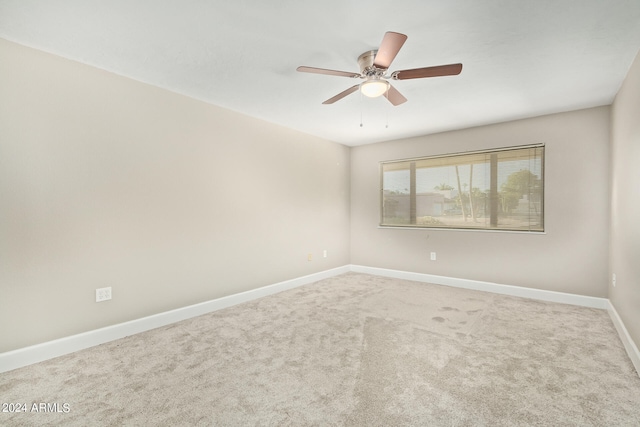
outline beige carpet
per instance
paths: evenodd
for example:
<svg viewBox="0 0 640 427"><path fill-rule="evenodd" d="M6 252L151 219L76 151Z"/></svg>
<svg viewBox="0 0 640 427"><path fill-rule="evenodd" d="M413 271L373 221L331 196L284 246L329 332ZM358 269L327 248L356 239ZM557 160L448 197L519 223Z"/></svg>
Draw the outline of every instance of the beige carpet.
<svg viewBox="0 0 640 427"><path fill-rule="evenodd" d="M258 300L0 375L1 402L27 403L27 413L0 413L0 425L139 425L296 426L319 425L384 426L640 426L640 381L605 311L351 273ZM30 412L33 403L57 403L60 412Z"/></svg>

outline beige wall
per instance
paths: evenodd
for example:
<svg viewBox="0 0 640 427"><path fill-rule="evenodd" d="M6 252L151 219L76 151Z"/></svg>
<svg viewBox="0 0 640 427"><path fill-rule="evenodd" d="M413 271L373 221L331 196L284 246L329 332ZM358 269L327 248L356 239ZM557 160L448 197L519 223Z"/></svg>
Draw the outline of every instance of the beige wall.
<svg viewBox="0 0 640 427"><path fill-rule="evenodd" d="M296 132L0 39L0 352L11 350L349 264L349 148ZM95 304L95 288L112 286L113 300ZM307 260L307 253L315 254L312 262ZM325 248L329 258L320 256Z"/></svg>
<svg viewBox="0 0 640 427"><path fill-rule="evenodd" d="M616 286L609 285L609 298L619 314L636 345L640 346L640 53L636 58L613 104L612 110L611 157L612 161L611 222L611 274L616 273Z"/></svg>
<svg viewBox="0 0 640 427"><path fill-rule="evenodd" d="M596 108L390 142L362 146L351 149L351 263L361 265L484 281L599 297L607 297L609 198L609 107ZM497 232L398 229L379 229L379 161L536 143L546 143L545 179L545 234L532 234ZM437 261L429 261L430 251L437 252Z"/></svg>

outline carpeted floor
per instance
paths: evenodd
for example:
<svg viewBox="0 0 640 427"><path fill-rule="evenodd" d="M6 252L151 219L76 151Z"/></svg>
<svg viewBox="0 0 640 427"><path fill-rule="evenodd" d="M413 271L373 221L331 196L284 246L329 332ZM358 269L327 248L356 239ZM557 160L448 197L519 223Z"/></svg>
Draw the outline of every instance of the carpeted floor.
<svg viewBox="0 0 640 427"><path fill-rule="evenodd" d="M628 358L606 311L353 273L348 273L309 285L0 375L0 398L3 403L26 403L26 412L12 413L0 412L0 425L133 425L306 426L311 425L394 426L640 426L640 379ZM32 412L33 403L48 403L54 412Z"/></svg>

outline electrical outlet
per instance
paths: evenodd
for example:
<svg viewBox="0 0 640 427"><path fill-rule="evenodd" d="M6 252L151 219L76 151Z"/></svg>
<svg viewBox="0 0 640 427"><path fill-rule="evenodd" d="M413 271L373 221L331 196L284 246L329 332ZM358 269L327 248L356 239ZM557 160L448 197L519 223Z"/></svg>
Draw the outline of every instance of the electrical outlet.
<svg viewBox="0 0 640 427"><path fill-rule="evenodd" d="M616 275L614 272L612 275L612 283L613 287L616 287Z"/></svg>
<svg viewBox="0 0 640 427"><path fill-rule="evenodd" d="M309 253L307 259L309 260L307 261L312 261L313 257L311 253Z"/></svg>
<svg viewBox="0 0 640 427"><path fill-rule="evenodd" d="M108 300L111 300L112 296L112 288L110 287L106 287L104 288L100 288L96 289L96 302L100 302Z"/></svg>
<svg viewBox="0 0 640 427"><path fill-rule="evenodd" d="M436 252L432 252L431 251L430 256L431 261L436 261Z"/></svg>
<svg viewBox="0 0 640 427"><path fill-rule="evenodd" d="M323 252L323 257L326 258L327 258L327 252L326 248Z"/></svg>

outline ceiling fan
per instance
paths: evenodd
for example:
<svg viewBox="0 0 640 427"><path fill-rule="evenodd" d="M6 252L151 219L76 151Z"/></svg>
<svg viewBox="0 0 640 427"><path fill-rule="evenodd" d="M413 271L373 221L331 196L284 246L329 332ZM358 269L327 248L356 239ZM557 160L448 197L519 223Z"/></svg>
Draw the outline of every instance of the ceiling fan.
<svg viewBox="0 0 640 427"><path fill-rule="evenodd" d="M353 86L323 102L323 104L331 104L360 89L365 96L372 97L385 96L395 107L407 101L405 97L386 80L403 80L454 75L460 74L462 67L462 63L395 71L387 75L388 68L407 39L406 35L395 32L386 32L379 49L365 52L359 56L357 61L361 71L360 73L340 71L304 66L297 67L297 71L302 72L321 74L364 79L364 82Z"/></svg>

